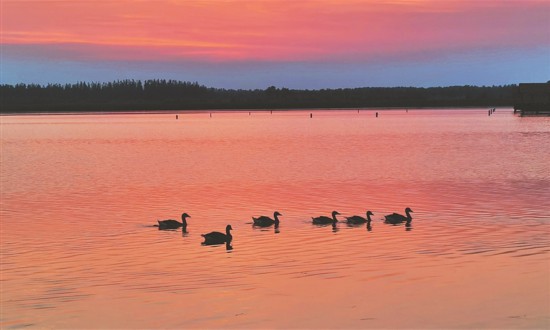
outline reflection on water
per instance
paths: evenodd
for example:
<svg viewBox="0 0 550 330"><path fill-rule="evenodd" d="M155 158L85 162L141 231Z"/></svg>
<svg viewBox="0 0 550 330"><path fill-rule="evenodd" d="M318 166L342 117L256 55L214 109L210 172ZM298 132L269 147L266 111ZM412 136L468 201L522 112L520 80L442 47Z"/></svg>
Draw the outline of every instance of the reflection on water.
<svg viewBox="0 0 550 330"><path fill-rule="evenodd" d="M1 328L78 328L467 328L549 328L549 323L550 181L548 170L550 150L550 118L515 118L510 111L500 110L488 118L486 109L433 111L427 110L391 111L347 111L304 111L201 114L181 113L177 122L172 114L31 116L1 117L2 141L1 178ZM201 234L222 230L230 222L233 229L231 242L203 247ZM252 216L275 211L285 214L278 227L253 227ZM179 219L184 211L192 215L185 230L155 228L158 219ZM406 206L414 210L412 223L385 224L385 215L404 212ZM341 213L335 226L313 226L311 216L328 215L335 209ZM374 214L370 224L350 225L343 220L368 209Z"/></svg>

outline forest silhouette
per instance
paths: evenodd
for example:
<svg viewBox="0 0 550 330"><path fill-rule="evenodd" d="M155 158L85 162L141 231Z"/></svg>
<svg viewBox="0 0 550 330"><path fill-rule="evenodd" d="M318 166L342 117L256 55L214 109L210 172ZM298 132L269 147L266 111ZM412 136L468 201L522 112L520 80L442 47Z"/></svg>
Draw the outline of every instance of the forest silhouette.
<svg viewBox="0 0 550 330"><path fill-rule="evenodd" d="M46 85L32 84L0 85L0 104L2 113L40 112L116 111L196 110L217 109L286 109L309 108L364 108L389 107L481 107L512 106L516 97L517 85L489 86L460 86L423 88L415 87L376 87L305 90L272 87L251 90L211 88L197 83L172 80L120 80L106 83L91 82L81 82L73 84L50 84Z"/></svg>

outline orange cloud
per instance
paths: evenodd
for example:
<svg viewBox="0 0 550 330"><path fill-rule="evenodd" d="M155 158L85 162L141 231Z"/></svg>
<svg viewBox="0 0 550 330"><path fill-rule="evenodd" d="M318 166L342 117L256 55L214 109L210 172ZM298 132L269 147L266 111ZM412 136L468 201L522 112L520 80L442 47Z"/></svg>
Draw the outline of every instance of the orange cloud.
<svg viewBox="0 0 550 330"><path fill-rule="evenodd" d="M65 46L76 52L81 51L98 59L183 59L217 61L246 60L284 61L289 60L366 60L379 57L436 52L449 52L490 48L550 45L548 18L550 11L550 3L543 1L477 1L391 0L385 1L363 0L326 0L304 1L266 0L262 1L242 0L194 0L188 1L166 0L109 0L99 1L57 0L3 0L1 42L5 45L42 45L50 47Z"/></svg>

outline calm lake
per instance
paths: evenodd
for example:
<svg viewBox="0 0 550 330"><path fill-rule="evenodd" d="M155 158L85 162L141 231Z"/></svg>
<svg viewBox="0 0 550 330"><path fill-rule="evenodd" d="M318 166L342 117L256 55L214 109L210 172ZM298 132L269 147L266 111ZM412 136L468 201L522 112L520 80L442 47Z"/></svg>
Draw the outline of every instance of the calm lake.
<svg viewBox="0 0 550 330"><path fill-rule="evenodd" d="M142 329L209 328L550 328L550 118L517 117L508 109L499 109L490 117L486 109L426 110L380 110L378 119L373 110L255 111L199 113L54 115L1 116L1 328ZM335 209L341 214L338 219L373 211L371 231L364 225L350 226L340 221L336 227L312 225L311 216L328 215ZM223 245L203 246L201 234L224 230L227 223L233 226L232 250ZM157 230L157 219L179 219L183 211L189 214L187 233L177 230ZM272 215L275 210L283 214L279 228L253 228L251 216ZM395 212L403 214L406 207L413 209L411 226L384 224L383 216Z"/></svg>

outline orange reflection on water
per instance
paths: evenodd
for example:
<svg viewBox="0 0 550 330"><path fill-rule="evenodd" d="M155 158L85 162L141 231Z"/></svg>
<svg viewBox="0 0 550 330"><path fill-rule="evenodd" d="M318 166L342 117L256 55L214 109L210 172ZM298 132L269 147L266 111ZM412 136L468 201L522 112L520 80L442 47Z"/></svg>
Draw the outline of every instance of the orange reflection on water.
<svg viewBox="0 0 550 330"><path fill-rule="evenodd" d="M548 119L517 118L503 110L489 120L483 111L411 111L384 111L377 120L372 111L330 111L298 112L250 113L181 114L177 122L172 114L2 117L1 213L2 327L107 328L325 328L526 327L543 328L548 326L548 252L550 248L547 208L549 176L544 169L548 161ZM337 209L343 217L374 211L372 229L339 223L336 229L311 225L311 216L327 215ZM228 223L234 228L233 250L227 251L224 246L201 246L203 232L222 231ZM154 228L157 219L179 219L182 212L190 213L188 234ZM406 206L414 209L412 228L383 224L383 215L395 212L403 213ZM270 215L276 210L283 214L278 230L253 228L251 216Z"/></svg>

